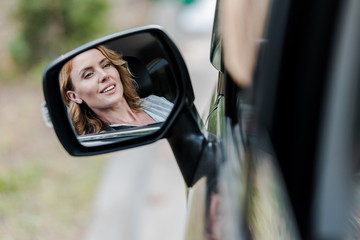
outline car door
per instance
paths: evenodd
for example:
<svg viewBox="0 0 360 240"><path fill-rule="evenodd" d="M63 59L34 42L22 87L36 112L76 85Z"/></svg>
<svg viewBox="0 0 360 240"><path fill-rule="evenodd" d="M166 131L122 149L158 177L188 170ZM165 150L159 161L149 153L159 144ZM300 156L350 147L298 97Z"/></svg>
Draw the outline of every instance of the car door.
<svg viewBox="0 0 360 240"><path fill-rule="evenodd" d="M246 239L250 238L267 239L277 239L282 236L286 239L298 239L297 226L296 226L277 164L272 154L266 150L258 147L255 140L256 126L255 117L256 111L254 101L257 87L239 87L232 78L224 65L223 53L223 34L219 21L220 7L224 7L224 1L218 1L215 16L210 56L213 65L218 71L218 84L211 100L208 117L206 121L208 132L214 135L219 146L212 170L207 170L208 174L203 174L205 168L211 167L200 164L197 174L203 176L189 191L190 210L187 234L187 239Z"/></svg>
<svg viewBox="0 0 360 240"><path fill-rule="evenodd" d="M359 63L359 51L351 51L359 48L356 42L360 34L354 23L358 20L359 4L355 1L272 1L268 6L264 35L257 39L260 44L257 52L249 58L243 59L244 48L251 48L242 37L248 33L240 25L246 23L248 27L253 23L251 17L261 18L261 14L249 16L232 1L226 1L232 9L224 14L239 14L227 17L232 21L223 20L220 36L214 38L222 40L221 44L213 43L222 54L211 54L221 56L221 61L215 61L219 71L219 92L223 93L220 99L216 119L216 134L220 143L221 160L216 169L216 189L209 179L203 181L198 194L206 193L205 204L201 207L206 214L194 213L194 217L204 216L209 218L203 221L203 231L197 229L199 239L299 239L338 239L358 237L357 204L352 202L357 198L356 182L358 157L354 148L357 144L358 128L355 124L358 114L358 104L353 102L358 96L358 71L355 66ZM251 61L254 56L254 67L250 75L240 71L242 61ZM241 7L252 13L255 3L243 1ZM215 189L214 200L218 204L211 204L212 199L208 189ZM201 204L194 203L195 209ZM194 228L194 220L189 227Z"/></svg>

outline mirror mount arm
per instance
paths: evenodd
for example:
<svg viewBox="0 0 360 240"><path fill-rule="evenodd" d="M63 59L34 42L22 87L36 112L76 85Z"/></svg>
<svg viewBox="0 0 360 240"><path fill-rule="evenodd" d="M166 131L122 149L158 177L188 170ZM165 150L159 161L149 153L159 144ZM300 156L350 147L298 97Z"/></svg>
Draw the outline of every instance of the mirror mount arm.
<svg viewBox="0 0 360 240"><path fill-rule="evenodd" d="M184 107L182 112L180 112L174 123L168 133L167 139L170 145L184 179L187 187L192 187L202 176L214 173L216 166L215 164L216 160L219 156L219 145L216 141L216 137L207 132L199 115L193 103L190 107ZM201 172L197 171L200 169ZM201 168L199 168L200 164Z"/></svg>

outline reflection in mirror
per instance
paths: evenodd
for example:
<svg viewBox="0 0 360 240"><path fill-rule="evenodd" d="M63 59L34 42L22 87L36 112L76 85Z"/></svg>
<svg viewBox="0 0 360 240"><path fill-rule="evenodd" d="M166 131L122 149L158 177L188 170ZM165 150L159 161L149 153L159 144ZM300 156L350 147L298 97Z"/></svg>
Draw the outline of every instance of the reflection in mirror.
<svg viewBox="0 0 360 240"><path fill-rule="evenodd" d="M168 63L164 57L156 56L145 63L136 56L124 56L116 39L106 45L97 45L78 54L65 63L60 72L59 77L61 95L66 106L70 123L81 144L85 146L96 146L153 133L159 129L170 113L177 95L175 89Z"/></svg>
<svg viewBox="0 0 360 240"><path fill-rule="evenodd" d="M158 122L160 123L156 123L144 126L129 126L123 127L113 131L104 132L95 134L88 134L80 136L78 136L78 140L85 146L97 146L102 145L113 142L113 141L118 139L125 140L130 139L134 137L140 136L152 133L160 129L162 122Z"/></svg>

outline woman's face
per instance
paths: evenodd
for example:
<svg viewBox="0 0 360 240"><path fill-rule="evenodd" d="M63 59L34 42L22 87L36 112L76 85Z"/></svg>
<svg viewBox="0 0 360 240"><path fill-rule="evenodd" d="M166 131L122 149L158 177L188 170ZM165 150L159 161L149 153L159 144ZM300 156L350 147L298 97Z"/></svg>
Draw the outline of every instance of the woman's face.
<svg viewBox="0 0 360 240"><path fill-rule="evenodd" d="M123 97L123 89L119 73L117 69L112 64L98 49L92 49L78 55L72 59L72 68L70 75L74 89L71 91L67 91L67 96L73 101L79 104L85 103L95 112L111 108L120 102Z"/></svg>

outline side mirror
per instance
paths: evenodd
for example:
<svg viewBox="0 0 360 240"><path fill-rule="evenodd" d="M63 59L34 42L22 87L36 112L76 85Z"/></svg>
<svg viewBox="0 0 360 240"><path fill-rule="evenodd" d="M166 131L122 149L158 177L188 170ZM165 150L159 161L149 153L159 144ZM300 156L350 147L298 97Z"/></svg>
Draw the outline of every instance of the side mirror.
<svg viewBox="0 0 360 240"><path fill-rule="evenodd" d="M192 106L194 96L186 66L182 57L174 43L159 26L147 26L113 34L93 41L83 45L59 57L46 67L43 77L43 87L45 99L51 121L55 131L64 148L72 155L81 156L105 153L148 144L156 141L166 136L173 123L185 105ZM131 89L132 95L128 94Z"/></svg>

